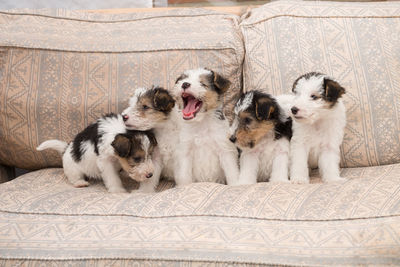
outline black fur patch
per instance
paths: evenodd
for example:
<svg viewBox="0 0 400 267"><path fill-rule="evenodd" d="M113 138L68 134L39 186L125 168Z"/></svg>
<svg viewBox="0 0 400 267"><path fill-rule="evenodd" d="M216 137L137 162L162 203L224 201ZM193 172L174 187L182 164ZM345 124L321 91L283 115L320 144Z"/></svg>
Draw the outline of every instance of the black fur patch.
<svg viewBox="0 0 400 267"><path fill-rule="evenodd" d="M220 95L221 95L226 92L231 84L231 82L227 79L223 77L219 74L208 68L205 68L205 69L210 71L211 73L209 77L209 83L211 86L212 84L211 89L215 91Z"/></svg>
<svg viewBox="0 0 400 267"><path fill-rule="evenodd" d="M99 140L102 136L102 135L98 133L98 127L99 121L93 123L88 126L81 132L77 134L73 141L72 146L72 152L71 150L72 158L77 162L79 162L82 158L82 156L84 152L81 146L82 142L89 141L93 144L95 153L99 156L98 144ZM107 114L102 117L104 119L111 118L115 118L118 116L117 115L113 113L108 113L110 114Z"/></svg>
<svg viewBox="0 0 400 267"><path fill-rule="evenodd" d="M91 124L87 127L75 137L72 145L72 149L71 153L73 158L77 163L81 160L82 156L85 151L83 151L81 146L82 142L89 141L94 145L94 150L97 155L99 154L98 147L98 141L100 137L98 133L98 122Z"/></svg>
<svg viewBox="0 0 400 267"><path fill-rule="evenodd" d="M337 82L327 78L324 79L324 80L322 96L325 101L331 102L331 107L335 105L335 104L341 96L345 93L345 89L338 83Z"/></svg>
<svg viewBox="0 0 400 267"><path fill-rule="evenodd" d="M161 111L165 113L169 113L175 105L175 101L168 91L160 87L156 87L149 91L153 100L153 105L155 109Z"/></svg>
<svg viewBox="0 0 400 267"><path fill-rule="evenodd" d="M289 139L287 140L291 140L292 134L292 120L289 116L286 122L283 122L279 121L275 126L275 140L277 140L283 137L285 137Z"/></svg>
<svg viewBox="0 0 400 267"><path fill-rule="evenodd" d="M276 121L279 119L280 111L279 107L275 99L271 95L264 93L255 90L254 92L253 90L253 96L252 105L248 108L253 115L253 116L259 120L269 120Z"/></svg>

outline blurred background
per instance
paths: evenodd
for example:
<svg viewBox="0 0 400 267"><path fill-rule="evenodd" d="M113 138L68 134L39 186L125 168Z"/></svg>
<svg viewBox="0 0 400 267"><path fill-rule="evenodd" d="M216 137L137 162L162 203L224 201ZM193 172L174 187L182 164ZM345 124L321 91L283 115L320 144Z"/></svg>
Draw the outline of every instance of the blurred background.
<svg viewBox="0 0 400 267"><path fill-rule="evenodd" d="M76 10L91 9L101 9L124 8L142 8L188 6L226 6L249 5L259 5L272 1L264 0L187 0L116 0L112 1L108 0L0 0L0 9L27 8L63 8ZM377 1L375 0L349 0L352 1L357 1L361 2L370 1ZM335 0L339 2L344 0Z"/></svg>
<svg viewBox="0 0 400 267"><path fill-rule="evenodd" d="M236 1L228 0L155 0L117 0L113 1L107 0L0 0L0 9L27 8L62 8L78 10L85 9L100 9L123 8L142 8L184 6L221 6L244 5L256 5L271 2L264 0L249 0L251 1L241 0Z"/></svg>

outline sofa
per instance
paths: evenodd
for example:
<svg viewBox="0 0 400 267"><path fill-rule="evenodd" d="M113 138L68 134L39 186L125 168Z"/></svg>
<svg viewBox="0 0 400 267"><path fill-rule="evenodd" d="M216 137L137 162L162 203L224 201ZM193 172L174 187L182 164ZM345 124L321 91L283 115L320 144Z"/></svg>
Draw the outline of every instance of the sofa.
<svg viewBox="0 0 400 267"><path fill-rule="evenodd" d="M102 13L59 10L13 10L0 12L0 204L0 266L172 266L289 265L297 266L400 265L400 2L343 3L278 1L250 9L240 16L219 10L192 8L165 10L154 12ZM234 101L241 92L257 89L276 95L290 92L293 81L300 75L310 71L319 71L335 77L347 89L344 100L347 111L347 123L341 151L341 175L349 179L344 183L321 183L317 169L312 171L311 184L264 183L242 186L230 186L213 183L197 183L177 188L170 181L161 181L155 193L136 193L138 184L131 180L122 180L130 194L108 194L102 182L92 181L88 188L75 188L68 183L62 171L60 155L51 151L37 152L35 147L45 140L54 138L69 141L86 126L104 113L121 111L127 106L129 97L137 87L156 85L171 88L181 71L201 66L210 67L229 79L233 84L223 99L227 118L231 115ZM30 172L15 178L15 168L26 169Z"/></svg>

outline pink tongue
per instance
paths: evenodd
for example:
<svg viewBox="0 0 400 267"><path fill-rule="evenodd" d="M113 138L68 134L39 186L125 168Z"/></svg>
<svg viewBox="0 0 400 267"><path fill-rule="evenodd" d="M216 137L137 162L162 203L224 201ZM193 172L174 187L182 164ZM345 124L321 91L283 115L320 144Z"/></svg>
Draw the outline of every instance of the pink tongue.
<svg viewBox="0 0 400 267"><path fill-rule="evenodd" d="M182 112L183 112L183 114L184 118L189 119L194 118L194 114L197 110L198 106L195 105L199 102L196 98L192 97L188 97L186 106L184 108Z"/></svg>

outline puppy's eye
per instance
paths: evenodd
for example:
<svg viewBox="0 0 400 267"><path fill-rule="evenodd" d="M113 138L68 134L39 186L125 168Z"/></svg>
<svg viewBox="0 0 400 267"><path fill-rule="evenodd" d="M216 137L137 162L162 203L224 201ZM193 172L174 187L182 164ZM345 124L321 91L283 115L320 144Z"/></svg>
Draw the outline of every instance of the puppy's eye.
<svg viewBox="0 0 400 267"><path fill-rule="evenodd" d="M148 110L150 107L146 105L144 105L142 106L143 110Z"/></svg>
<svg viewBox="0 0 400 267"><path fill-rule="evenodd" d="M208 87L205 83L201 82L200 83L202 87Z"/></svg>
<svg viewBox="0 0 400 267"><path fill-rule="evenodd" d="M134 161L137 163L140 163L142 161L142 157L134 157Z"/></svg>
<svg viewBox="0 0 400 267"><path fill-rule="evenodd" d="M247 125L249 125L252 121L252 119L250 118L245 118L244 120L244 124Z"/></svg>
<svg viewBox="0 0 400 267"><path fill-rule="evenodd" d="M314 95L311 95L312 100L316 100L320 98L318 96L313 94Z"/></svg>

